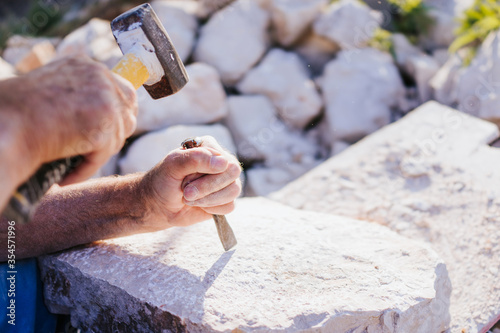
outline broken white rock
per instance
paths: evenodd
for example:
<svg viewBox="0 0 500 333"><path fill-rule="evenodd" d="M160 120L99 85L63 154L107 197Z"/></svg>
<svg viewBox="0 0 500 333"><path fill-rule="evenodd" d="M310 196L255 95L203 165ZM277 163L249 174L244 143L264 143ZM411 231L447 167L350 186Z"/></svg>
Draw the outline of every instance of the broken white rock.
<svg viewBox="0 0 500 333"><path fill-rule="evenodd" d="M308 33L295 44L294 50L306 63L309 71L315 76L319 75L321 74L326 63L331 60L340 49L337 44L326 38L317 34L312 29Z"/></svg>
<svg viewBox="0 0 500 333"><path fill-rule="evenodd" d="M226 123L232 134L235 140L239 157L248 160L265 160L267 166L273 166L284 165L292 162L299 163L313 163L318 152L319 148L317 142L311 142L312 139L304 137L299 131L294 131L287 128L284 123L277 118L275 109L267 97L259 95L253 96L232 96L228 98L228 104L229 112L226 118Z"/></svg>
<svg viewBox="0 0 500 333"><path fill-rule="evenodd" d="M224 253L211 220L185 228L173 228L163 231L108 240L40 259L41 276L45 284L45 301L52 312L70 314L72 323L85 331L101 331L103 327L126 327L128 331L141 332L185 331L190 332L357 332L362 330L371 333L394 332L409 332L424 333L445 331L449 320L448 309L450 286L445 265L429 246L402 237L382 226L337 216L299 211L262 198L240 200L235 211L227 216L238 239L237 249Z"/></svg>
<svg viewBox="0 0 500 333"><path fill-rule="evenodd" d="M237 148L238 155L241 159L253 161L254 160L264 160L268 154L273 152L278 149L277 142L286 129L284 124L277 118L275 109L267 97L258 95L252 96L229 96L227 100L228 112L225 122L233 137Z"/></svg>
<svg viewBox="0 0 500 333"><path fill-rule="evenodd" d="M186 70L190 79L184 88L177 93L169 97L156 100L152 99L142 86L138 91L139 113L138 112L136 133L164 128L174 125L183 124L203 124L217 121L223 118L227 113L226 98L226 94L220 80L220 76L214 68L206 64L200 63L194 63L186 66Z"/></svg>
<svg viewBox="0 0 500 333"><path fill-rule="evenodd" d="M15 67L16 70L21 73L25 73L42 66L51 61L55 55L55 50L54 45L59 41L58 39L36 38L14 35L7 42L7 47L3 53L4 59Z"/></svg>
<svg viewBox="0 0 500 333"><path fill-rule="evenodd" d="M259 6L255 0L240 0L215 13L205 25L201 28L198 42L193 55L195 60L209 64L215 67L221 75L222 82L227 85L233 85L251 68L256 64L265 52L267 47L267 36L266 31L269 24L269 13Z"/></svg>
<svg viewBox="0 0 500 333"><path fill-rule="evenodd" d="M454 40L456 38L455 31L459 25L459 21L456 19L463 17L465 9L469 8L473 4L474 0L449 0L445 1L441 0L423 0L424 4L429 8L428 14L433 21L429 28L429 32L422 36L421 39L422 45L427 49L433 49L445 47L447 48Z"/></svg>
<svg viewBox="0 0 500 333"><path fill-rule="evenodd" d="M500 122L500 30L490 33L481 46L469 67L462 71L457 79L456 90L456 94L460 106L460 110L479 117L497 122Z"/></svg>
<svg viewBox="0 0 500 333"><path fill-rule="evenodd" d="M0 80L11 78L16 76L16 72L14 67L9 63L0 57Z"/></svg>
<svg viewBox="0 0 500 333"><path fill-rule="evenodd" d="M172 41L179 56L184 62L188 60L195 42L195 37L197 32L198 24L196 17L177 6L173 5L168 1L154 1L151 5Z"/></svg>
<svg viewBox="0 0 500 333"><path fill-rule="evenodd" d="M323 77L319 80L326 106L326 113L325 120L328 125L331 141L336 140L355 141L389 123L390 119L391 109L397 109L404 98L405 92L399 73L389 54L370 48L366 48L354 51L341 51L336 58L327 64L324 71Z"/></svg>
<svg viewBox="0 0 500 333"><path fill-rule="evenodd" d="M275 39L283 46L290 46L310 27L312 23L319 14L321 10L328 2L328 0L267 0L270 9L272 26Z"/></svg>
<svg viewBox="0 0 500 333"><path fill-rule="evenodd" d="M450 106L457 102L458 98L456 89L457 81L461 71L463 71L463 61L458 54L451 54L446 62L436 73L429 82L434 92L434 96L437 101L443 104Z"/></svg>
<svg viewBox="0 0 500 333"><path fill-rule="evenodd" d="M275 48L268 53L258 66L249 71L237 86L238 90L245 94L263 94L270 98L284 122L293 127L298 128L304 128L315 117L319 114L322 106L322 101L313 81L309 77L307 70L299 57L294 53Z"/></svg>
<svg viewBox="0 0 500 333"><path fill-rule="evenodd" d="M95 18L90 20L87 24L75 30L66 36L57 47L57 56L58 58L70 55L76 55L85 54L92 58L105 64L110 68L116 64L122 56L122 53L115 40L112 34L109 21Z"/></svg>
<svg viewBox="0 0 500 333"><path fill-rule="evenodd" d="M272 198L296 207L312 211L342 215L383 224L415 240L427 241L444 259L450 275L452 290L450 307L451 325L449 332L484 332L498 320L500 313L500 274L495 271L500 261L500 204L498 167L500 163L500 151L487 145L500 135L495 125L470 116L434 102L428 102L403 118L353 145L341 154L332 158L275 194Z"/></svg>
<svg viewBox="0 0 500 333"><path fill-rule="evenodd" d="M236 151L230 132L222 125L216 124L214 125L186 126L183 125L173 126L163 130L148 133L136 140L129 148L126 155L119 161L120 174L124 174L148 171L159 162L171 151L180 147L181 143L187 138L208 135L213 136L221 145L232 153Z"/></svg>
<svg viewBox="0 0 500 333"><path fill-rule="evenodd" d="M417 90L420 103L426 102L432 98L433 91L430 85L431 78L436 74L440 67L438 62L432 57L424 53L410 43L404 35L400 34L394 34L392 38L394 49L396 56L396 61L399 67L408 75L413 78L417 86Z"/></svg>
<svg viewBox="0 0 500 333"><path fill-rule="evenodd" d="M374 32L380 25L383 19L383 15L379 12L371 9L365 4L356 0L339 0L341 1L332 2L328 7L317 19L313 26L316 33L330 39L338 44L343 49L349 49L362 48L366 46L368 41L373 37Z"/></svg>
<svg viewBox="0 0 500 333"><path fill-rule="evenodd" d="M225 121L233 136L236 144L239 158L246 162L261 161L259 165L247 170L247 194L252 195L266 195L281 188L288 183L319 164L321 160L321 148L317 141L314 137L306 137L301 132L288 129L276 116L276 111L267 97L259 95L252 96L229 96L228 101L229 112Z"/></svg>
<svg viewBox="0 0 500 333"><path fill-rule="evenodd" d="M235 1L236 0L198 0L199 4L198 10L197 11L197 15L202 18L205 18L224 8Z"/></svg>

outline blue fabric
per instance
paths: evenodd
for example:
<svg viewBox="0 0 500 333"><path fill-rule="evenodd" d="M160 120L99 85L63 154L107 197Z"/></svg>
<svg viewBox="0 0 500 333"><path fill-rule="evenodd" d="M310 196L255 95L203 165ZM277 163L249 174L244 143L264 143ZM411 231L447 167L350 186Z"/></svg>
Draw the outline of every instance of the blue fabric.
<svg viewBox="0 0 500 333"><path fill-rule="evenodd" d="M56 329L57 319L56 315L49 313L43 301L42 288L42 284L39 275L36 258L32 258L16 261L14 273L7 273L11 271L6 263L0 263L0 332L3 333L54 333ZM15 310L10 310L9 305L12 309L11 300L15 301Z"/></svg>

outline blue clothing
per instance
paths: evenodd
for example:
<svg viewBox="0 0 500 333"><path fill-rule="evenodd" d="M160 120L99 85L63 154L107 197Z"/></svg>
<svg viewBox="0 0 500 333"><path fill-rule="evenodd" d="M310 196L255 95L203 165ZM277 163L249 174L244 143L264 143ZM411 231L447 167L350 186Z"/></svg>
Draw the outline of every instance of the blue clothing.
<svg viewBox="0 0 500 333"><path fill-rule="evenodd" d="M14 270L10 270L7 263L0 263L0 333L54 333L56 330L57 316L48 312L43 300L42 288L42 284L38 270L36 257L31 259L16 260Z"/></svg>

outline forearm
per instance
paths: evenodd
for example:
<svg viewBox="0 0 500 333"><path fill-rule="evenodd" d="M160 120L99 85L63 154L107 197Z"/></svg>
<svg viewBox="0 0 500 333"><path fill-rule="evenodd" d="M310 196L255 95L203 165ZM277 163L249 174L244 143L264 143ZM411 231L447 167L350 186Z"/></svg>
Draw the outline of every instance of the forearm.
<svg viewBox="0 0 500 333"><path fill-rule="evenodd" d="M66 249L70 247L99 240L151 231L143 222L145 216L148 212L142 200L141 187L142 174L127 175L129 176L103 178L65 187L54 186L42 200L36 211L33 221L25 225L16 225L16 258L22 258L31 257ZM2 221L0 236L3 244L6 244L7 234L7 221ZM6 245L2 245L0 252L0 261L6 261Z"/></svg>

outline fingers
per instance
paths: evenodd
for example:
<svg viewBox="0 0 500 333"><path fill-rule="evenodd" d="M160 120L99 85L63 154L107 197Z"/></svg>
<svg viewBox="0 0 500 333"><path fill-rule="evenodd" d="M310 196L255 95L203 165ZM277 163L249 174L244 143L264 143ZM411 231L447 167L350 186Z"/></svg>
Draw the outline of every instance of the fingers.
<svg viewBox="0 0 500 333"><path fill-rule="evenodd" d="M184 198L184 202L186 205L199 207L204 208L216 207L218 206L227 204L232 202L240 195L241 191L241 182L238 178L230 184L224 188L218 191L213 192L194 201L189 201ZM205 176L201 179L204 180Z"/></svg>
<svg viewBox="0 0 500 333"><path fill-rule="evenodd" d="M203 208L201 209L204 211L209 214L218 215L223 215L231 213L234 209L235 208L235 204L234 202L230 202L230 203L218 206Z"/></svg>
<svg viewBox="0 0 500 333"><path fill-rule="evenodd" d="M228 166L223 173L212 175L206 175L191 181L184 187L184 197L187 202L193 202L202 198L204 198L211 194L226 188L237 180L241 173L241 167L236 163L233 162L228 164Z"/></svg>
<svg viewBox="0 0 500 333"><path fill-rule="evenodd" d="M164 161L169 167L170 176L175 179L181 181L187 176L194 173L211 174L215 174L223 172L227 169L229 162L227 158L221 155L221 153L209 148L197 148L195 149L186 150L180 149L176 149L167 155Z"/></svg>

